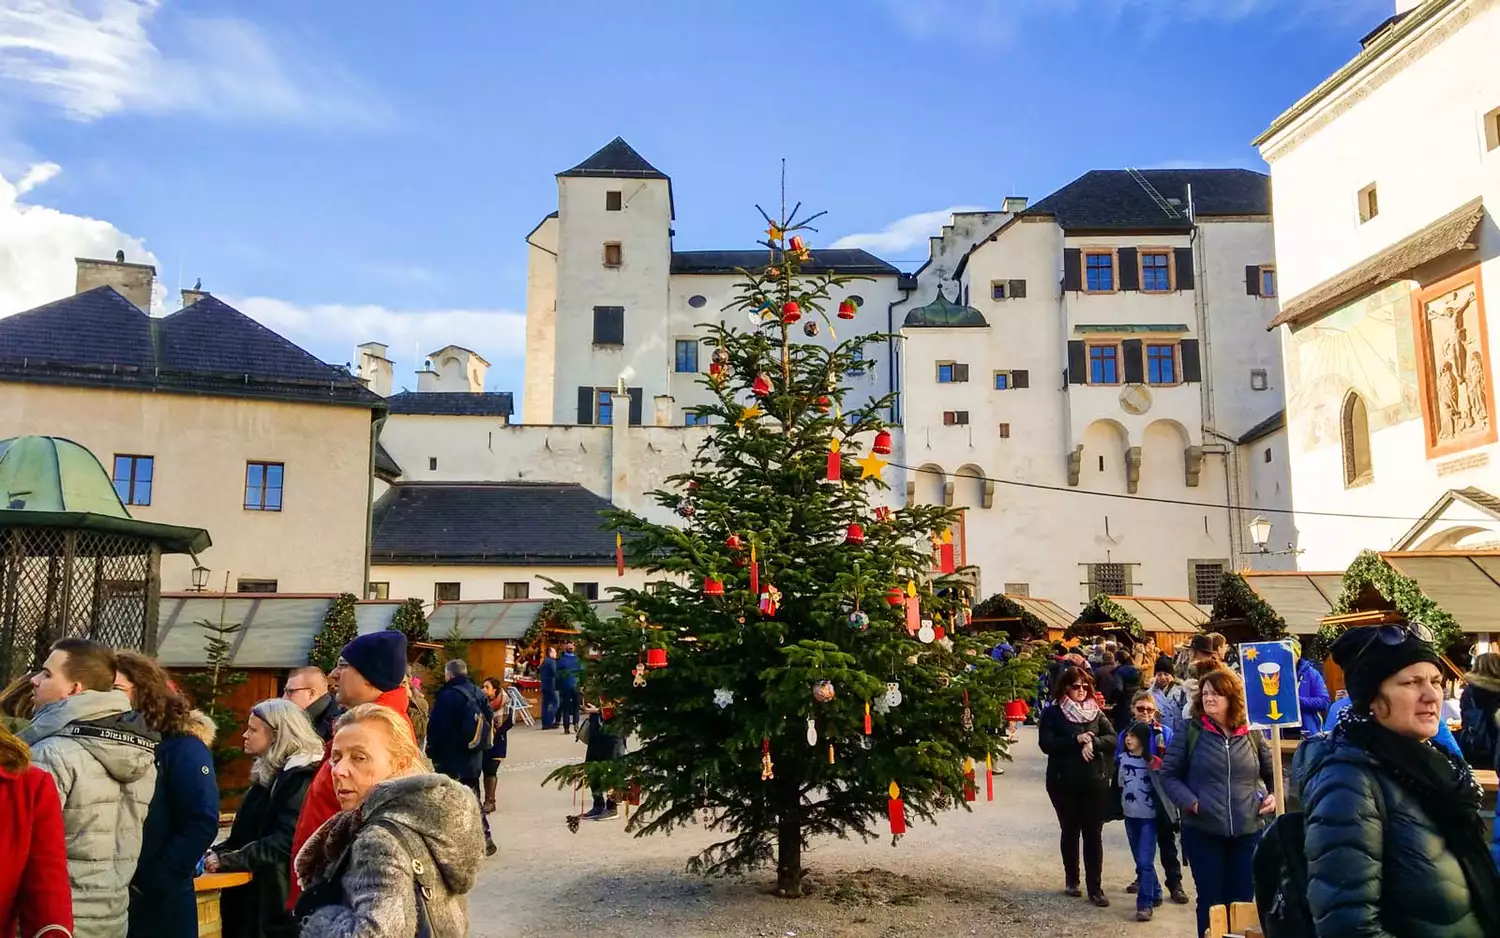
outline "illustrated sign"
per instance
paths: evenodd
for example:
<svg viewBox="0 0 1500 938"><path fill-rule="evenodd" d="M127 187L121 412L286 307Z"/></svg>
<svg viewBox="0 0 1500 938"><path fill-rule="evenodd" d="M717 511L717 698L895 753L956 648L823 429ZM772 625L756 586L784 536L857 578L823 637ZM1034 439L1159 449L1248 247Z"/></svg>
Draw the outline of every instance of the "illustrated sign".
<svg viewBox="0 0 1500 938"><path fill-rule="evenodd" d="M1240 644L1239 649L1246 691L1248 720L1252 728L1266 728L1301 725L1301 717L1297 687L1296 658L1291 643L1283 641Z"/></svg>

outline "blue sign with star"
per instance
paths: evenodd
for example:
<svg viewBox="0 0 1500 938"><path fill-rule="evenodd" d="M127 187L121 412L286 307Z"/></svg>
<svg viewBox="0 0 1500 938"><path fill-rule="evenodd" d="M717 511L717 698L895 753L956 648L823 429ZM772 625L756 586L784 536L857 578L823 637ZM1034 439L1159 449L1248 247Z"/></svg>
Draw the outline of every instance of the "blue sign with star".
<svg viewBox="0 0 1500 938"><path fill-rule="evenodd" d="M1238 646L1246 691L1248 720L1251 727L1260 729L1284 726L1297 726L1301 724L1300 706L1297 688L1296 657L1290 641L1247 643Z"/></svg>

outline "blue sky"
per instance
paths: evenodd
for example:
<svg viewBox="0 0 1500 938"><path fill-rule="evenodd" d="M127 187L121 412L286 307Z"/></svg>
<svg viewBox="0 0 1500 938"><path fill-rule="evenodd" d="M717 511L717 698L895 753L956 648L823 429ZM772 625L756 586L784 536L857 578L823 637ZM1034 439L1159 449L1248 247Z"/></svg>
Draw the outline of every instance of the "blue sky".
<svg viewBox="0 0 1500 938"><path fill-rule="evenodd" d="M1359 37L1391 12L1394 0L835 0L797 4L661 0L609 5L569 0L422 4L285 0L244 3L155 0L0 0L0 316L70 292L73 256L124 249L153 261L171 294L197 280L331 362L349 361L356 341L387 340L407 382L415 354L452 342L477 348L492 361L491 386L521 388L526 233L555 205L554 176L619 134L674 180L679 249L749 246L759 230L752 202L776 200L780 158L787 158L790 195L830 214L815 245L849 237L908 269L925 260L925 240L952 206L995 207L1007 193L1039 198L1090 168L1202 165L1264 168L1248 141L1283 109L1355 54Z"/></svg>

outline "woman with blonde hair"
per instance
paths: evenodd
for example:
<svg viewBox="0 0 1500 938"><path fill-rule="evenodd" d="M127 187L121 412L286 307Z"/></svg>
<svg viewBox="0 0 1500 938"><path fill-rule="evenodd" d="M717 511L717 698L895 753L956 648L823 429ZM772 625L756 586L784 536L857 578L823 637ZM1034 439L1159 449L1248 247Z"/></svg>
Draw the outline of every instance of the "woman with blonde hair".
<svg viewBox="0 0 1500 938"><path fill-rule="evenodd" d="M17 677L0 691L0 725L19 735L30 723L35 708L34 699L35 689L32 684L33 673L28 672Z"/></svg>
<svg viewBox="0 0 1500 938"><path fill-rule="evenodd" d="M255 759L251 771L251 786L228 834L204 859L206 872L252 872L251 883L224 891L222 899L223 934L228 938L289 938L296 932L286 905L290 888L291 844L301 807L323 752L323 744L306 712L289 700L274 697L252 706L243 736L245 753Z"/></svg>
<svg viewBox="0 0 1500 938"><path fill-rule="evenodd" d="M0 807L0 855L7 861L0 864L0 936L71 936L74 925L61 802L51 774L31 764L28 746L0 723Z"/></svg>
<svg viewBox="0 0 1500 938"><path fill-rule="evenodd" d="M213 740L212 721L192 708L172 686L166 671L153 659L134 651L120 651L115 654L116 674L114 689L124 692L149 728L162 736L155 750L156 786L144 824L141 853L130 887L129 938L194 938L197 934L197 906L193 883L197 863L218 831L219 799L213 759L209 746Z"/></svg>
<svg viewBox="0 0 1500 938"><path fill-rule="evenodd" d="M341 810L310 837L293 862L303 890L295 910L303 938L404 938L421 933L436 938L462 938L468 934L467 894L473 887L484 849L479 802L467 786L432 771L402 716L384 706L365 703L350 710L339 718L330 751L331 775Z"/></svg>

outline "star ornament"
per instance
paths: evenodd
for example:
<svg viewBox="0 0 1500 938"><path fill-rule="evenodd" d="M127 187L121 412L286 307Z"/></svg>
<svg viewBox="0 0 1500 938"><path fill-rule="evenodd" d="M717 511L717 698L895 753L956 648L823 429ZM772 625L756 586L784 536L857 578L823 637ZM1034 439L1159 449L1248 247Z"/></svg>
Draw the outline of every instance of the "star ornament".
<svg viewBox="0 0 1500 938"><path fill-rule="evenodd" d="M860 467L861 473L859 477L861 480L872 477L879 477L884 469L889 463L872 452L855 461Z"/></svg>
<svg viewBox="0 0 1500 938"><path fill-rule="evenodd" d="M758 419L762 413L758 405L753 405L744 408L737 422L738 425L742 427L748 422L752 422Z"/></svg>

